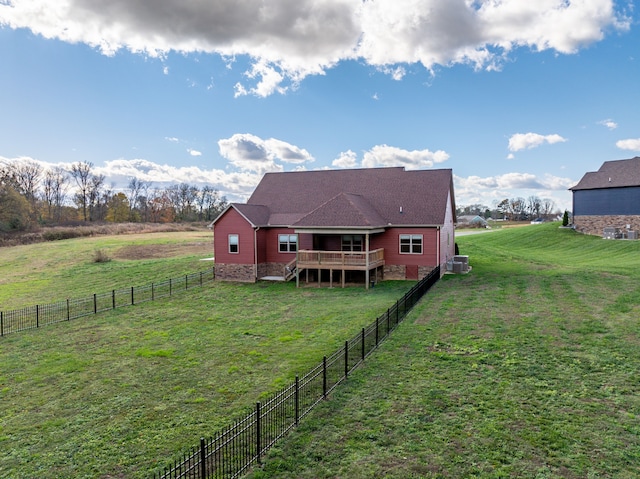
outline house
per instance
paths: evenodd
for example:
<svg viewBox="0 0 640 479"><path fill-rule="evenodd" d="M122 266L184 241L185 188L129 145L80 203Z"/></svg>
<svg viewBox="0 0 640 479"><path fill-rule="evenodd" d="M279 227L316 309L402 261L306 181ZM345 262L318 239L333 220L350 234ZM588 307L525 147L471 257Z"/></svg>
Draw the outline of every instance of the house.
<svg viewBox="0 0 640 479"><path fill-rule="evenodd" d="M489 226L486 219L478 215L463 215L457 217L457 223L458 227L465 227L486 228Z"/></svg>
<svg viewBox="0 0 640 479"><path fill-rule="evenodd" d="M615 228L634 231L640 231L640 156L629 159L604 162L597 172L589 172L584 175L578 184L570 189L573 195L573 224L575 229L581 232L603 236L605 228Z"/></svg>
<svg viewBox="0 0 640 479"><path fill-rule="evenodd" d="M213 222L216 278L222 280L253 282L260 279L295 279L299 281L330 283L360 282L368 286L382 279L419 279L454 256L455 204L451 169L405 171L403 167L386 168L304 171L265 174L246 204L231 203Z"/></svg>

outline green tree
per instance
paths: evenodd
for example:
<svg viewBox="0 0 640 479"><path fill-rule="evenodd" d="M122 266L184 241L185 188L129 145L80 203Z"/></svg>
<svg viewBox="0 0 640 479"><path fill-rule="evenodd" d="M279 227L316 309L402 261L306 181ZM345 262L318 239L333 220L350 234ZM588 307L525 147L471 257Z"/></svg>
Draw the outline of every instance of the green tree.
<svg viewBox="0 0 640 479"><path fill-rule="evenodd" d="M568 226L569 222L569 217L568 212L569 211L565 210L563 216L562 222L562 226Z"/></svg>
<svg viewBox="0 0 640 479"><path fill-rule="evenodd" d="M30 218L31 207L27 199L14 188L8 185L4 185L0 183L0 231L20 231L28 229L31 223Z"/></svg>
<svg viewBox="0 0 640 479"><path fill-rule="evenodd" d="M106 221L111 222L125 222L130 220L130 206L128 198L124 193L120 192L112 196L109 201L107 210Z"/></svg>

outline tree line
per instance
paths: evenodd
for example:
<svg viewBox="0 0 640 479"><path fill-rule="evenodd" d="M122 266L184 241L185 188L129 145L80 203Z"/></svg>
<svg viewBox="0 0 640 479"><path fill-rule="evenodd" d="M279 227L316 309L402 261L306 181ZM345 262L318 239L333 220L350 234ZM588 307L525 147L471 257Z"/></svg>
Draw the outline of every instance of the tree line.
<svg viewBox="0 0 640 479"><path fill-rule="evenodd" d="M460 207L456 209L457 216L469 215L480 216L486 219L504 219L514 221L522 221L533 220L538 218L547 219L551 219L561 214L560 210L556 208L554 201L550 199L542 199L534 195L524 198L520 197L508 198L494 202L493 208L478 204Z"/></svg>
<svg viewBox="0 0 640 479"><path fill-rule="evenodd" d="M90 162L73 163L69 169L58 167L46 169L34 161L21 160L0 162L0 231L24 231L37 224L66 224L76 222L150 222L154 223L212 221L227 205L226 197L220 195L219 191L207 185L200 187L185 183L175 184L162 188L153 186L151 182L132 177L124 190L117 192L105 183L106 177L95 172L94 165Z"/></svg>

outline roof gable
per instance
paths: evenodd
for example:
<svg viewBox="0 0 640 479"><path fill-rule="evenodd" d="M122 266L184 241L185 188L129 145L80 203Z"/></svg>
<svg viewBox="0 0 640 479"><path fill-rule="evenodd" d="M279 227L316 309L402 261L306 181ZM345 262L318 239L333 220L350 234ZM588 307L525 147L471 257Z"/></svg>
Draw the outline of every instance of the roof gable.
<svg viewBox="0 0 640 479"><path fill-rule="evenodd" d="M597 172L589 172L584 175L578 184L569 189L573 191L580 190L610 188L640 186L640 157L635 157L631 159L610 161L604 162Z"/></svg>
<svg viewBox="0 0 640 479"><path fill-rule="evenodd" d="M296 227L380 227L385 225L384 220L373 207L369 204L367 200L361 196L347 193L340 193L311 212L303 217L292 225Z"/></svg>
<svg viewBox="0 0 640 479"><path fill-rule="evenodd" d="M345 223L348 215L354 220L366 223L385 225L444 225L448 199L454 206L452 172L448 169L406 171L403 167L341 170L322 170L276 173L266 173L247 203L266 206L270 213L269 220L262 225L289 225L295 224L331 226L347 226L333 223ZM339 211L339 204L345 207L346 211ZM330 218L329 212L337 213Z"/></svg>

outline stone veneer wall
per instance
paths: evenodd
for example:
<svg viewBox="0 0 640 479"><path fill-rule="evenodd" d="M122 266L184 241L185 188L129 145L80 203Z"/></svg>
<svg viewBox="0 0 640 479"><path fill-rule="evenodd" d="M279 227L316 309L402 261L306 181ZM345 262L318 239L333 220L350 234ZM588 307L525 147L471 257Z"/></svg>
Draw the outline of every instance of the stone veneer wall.
<svg viewBox="0 0 640 479"><path fill-rule="evenodd" d="M254 274L254 266L250 264L249 265L229 264L215 264L215 274L216 280L246 282L255 282L256 280Z"/></svg>
<svg viewBox="0 0 640 479"><path fill-rule="evenodd" d="M285 263L263 263L258 265L258 279L266 276L275 276L282 277L284 274Z"/></svg>
<svg viewBox="0 0 640 479"><path fill-rule="evenodd" d="M630 230L635 231L640 231L640 216L623 215L591 216L583 215L585 216L573 216L573 224L576 231L583 233L592 235L603 236L604 227L613 227L618 228L623 231L627 229L626 226L630 224Z"/></svg>
<svg viewBox="0 0 640 479"><path fill-rule="evenodd" d="M425 277L435 269L435 267L427 266L419 266L418 273L419 280Z"/></svg>
<svg viewBox="0 0 640 479"><path fill-rule="evenodd" d="M404 265L384 265L384 271L383 275L386 280L406 280L406 269Z"/></svg>

